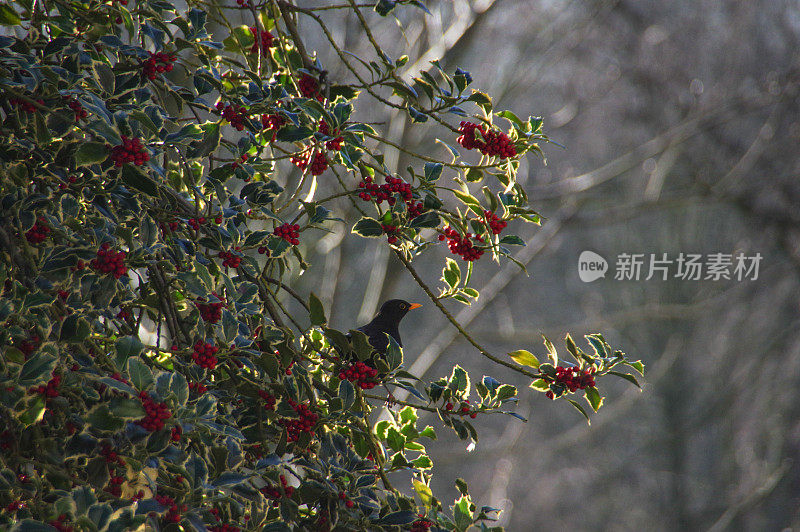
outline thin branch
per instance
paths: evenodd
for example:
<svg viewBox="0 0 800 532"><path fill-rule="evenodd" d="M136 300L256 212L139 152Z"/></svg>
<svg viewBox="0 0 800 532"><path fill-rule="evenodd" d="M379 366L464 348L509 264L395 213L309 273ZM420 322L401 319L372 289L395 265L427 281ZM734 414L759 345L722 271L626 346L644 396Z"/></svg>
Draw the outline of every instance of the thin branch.
<svg viewBox="0 0 800 532"><path fill-rule="evenodd" d="M303 42L300 36L296 25L289 12L289 10L297 10L297 8L285 0L278 0L277 4L282 16L285 25L291 36L296 49L300 55L305 69L314 69L314 65L309 56L306 50Z"/></svg>
<svg viewBox="0 0 800 532"><path fill-rule="evenodd" d="M262 276L262 279L267 282L278 285L289 294L302 305L307 312L310 312L310 309L304 299L294 290L290 287L278 280L266 276Z"/></svg>
<svg viewBox="0 0 800 532"><path fill-rule="evenodd" d="M466 330L462 326L442 304L427 285L421 278L408 260L399 250L393 249L396 255L419 285L426 293L432 301L454 326L463 337L479 351L482 355L496 363L505 366L514 371L534 379L539 378L539 375L528 371L510 362L508 362L493 355L485 348L474 340Z"/></svg>

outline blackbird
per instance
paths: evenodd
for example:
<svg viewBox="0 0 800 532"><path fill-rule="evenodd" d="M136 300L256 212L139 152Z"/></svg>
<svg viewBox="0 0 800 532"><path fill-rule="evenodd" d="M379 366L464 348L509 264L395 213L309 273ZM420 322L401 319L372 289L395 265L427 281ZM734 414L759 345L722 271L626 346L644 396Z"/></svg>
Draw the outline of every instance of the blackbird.
<svg viewBox="0 0 800 532"><path fill-rule="evenodd" d="M397 299L393 299L385 302L381 307L377 315L367 324L356 329L366 334L369 342L378 353L385 354L389 343L386 334L390 335L402 348L402 343L399 332L399 323L409 310L415 309L423 306L416 303L409 303L403 300Z"/></svg>

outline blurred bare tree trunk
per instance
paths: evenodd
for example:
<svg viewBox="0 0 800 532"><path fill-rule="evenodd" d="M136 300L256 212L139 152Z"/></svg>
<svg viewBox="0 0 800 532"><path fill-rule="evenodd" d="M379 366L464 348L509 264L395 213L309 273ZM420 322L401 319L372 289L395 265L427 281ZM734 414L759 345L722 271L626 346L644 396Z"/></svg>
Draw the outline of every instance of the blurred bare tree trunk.
<svg viewBox="0 0 800 532"><path fill-rule="evenodd" d="M480 431L482 442L472 454L453 450L454 436L444 434L431 452L439 469L437 490L455 495L451 480L461 475L470 481L479 502L505 508L504 522L510 530L775 530L800 526L800 325L798 317L800 282L800 89L800 4L790 0L722 1L565 1L426 1L432 17L410 7L397 11L397 21L364 11L386 51L422 60L407 65L410 76L438 58L449 71L459 67L471 71L476 85L496 94L495 108L545 116L546 132L566 148L547 147L548 166L532 160L527 164L532 200L548 220L542 229L522 229L529 245L518 253L533 275L526 279L513 265L477 266L475 278L482 295L476 306L454 310L497 352L536 347L540 330L555 338L566 331L601 332L648 363L647 394L626 391L622 385L604 390L616 400L596 417L590 429L562 403L553 404L523 389L519 409L532 419L528 424L497 418ZM334 326L349 327L366 320L379 302L391 296L420 300L394 258L370 242L343 244L340 232L325 237L312 266L325 272L321 287L311 287L331 305ZM618 253L760 253L764 256L757 281L613 281L613 275L588 285L577 279L577 255L588 248L612 260ZM406 345L406 365L417 375L438 376L457 361L476 375L499 372L473 353L429 305L403 325L424 331ZM433 138L408 138L403 115L369 116L370 120L415 151L438 150ZM357 56L369 44L354 40L351 19L338 22L335 37ZM420 162L387 150L386 157L398 171ZM418 268L432 284L439 277L431 259ZM322 35L314 44L324 65L329 51ZM339 205L351 224L356 214L345 200Z"/></svg>

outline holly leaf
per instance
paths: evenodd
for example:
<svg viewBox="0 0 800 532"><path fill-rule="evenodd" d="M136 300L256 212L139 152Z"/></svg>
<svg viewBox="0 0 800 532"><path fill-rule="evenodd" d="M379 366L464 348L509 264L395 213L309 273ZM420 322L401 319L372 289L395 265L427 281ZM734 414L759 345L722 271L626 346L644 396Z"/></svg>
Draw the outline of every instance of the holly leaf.
<svg viewBox="0 0 800 532"><path fill-rule="evenodd" d="M383 228L379 221L368 217L363 217L353 226L352 232L363 237L376 237L380 236L384 233Z"/></svg>
<svg viewBox="0 0 800 532"><path fill-rule="evenodd" d="M43 352L38 352L25 362L19 375L17 382L20 386L27 387L44 383L50 379L52 372L58 360L54 356Z"/></svg>
<svg viewBox="0 0 800 532"><path fill-rule="evenodd" d="M327 321L324 310L323 304L315 294L311 293L309 297L310 320L312 325L319 326L324 325Z"/></svg>
<svg viewBox="0 0 800 532"><path fill-rule="evenodd" d="M522 365L538 368L540 363L536 357L530 352L526 350L519 350L508 353L515 362Z"/></svg>
<svg viewBox="0 0 800 532"><path fill-rule="evenodd" d="M99 163L105 160L109 156L109 151L105 143L95 142L82 142L75 153L75 158L77 166L84 166Z"/></svg>
<svg viewBox="0 0 800 532"><path fill-rule="evenodd" d="M585 397L594 411L597 412L603 403L604 397L600 396L599 392L596 387L590 387L585 389Z"/></svg>
<svg viewBox="0 0 800 532"><path fill-rule="evenodd" d="M580 404L575 401L571 399L567 400L586 418L587 422L587 424L591 425L591 421L588 415L584 409Z"/></svg>
<svg viewBox="0 0 800 532"><path fill-rule="evenodd" d="M122 169L122 180L131 187L152 196L156 196L158 193L158 188L155 182L151 180L148 176L135 165L125 164Z"/></svg>
<svg viewBox="0 0 800 532"><path fill-rule="evenodd" d="M140 391L144 391L153 385L155 381L152 373L149 367L137 356L131 357L127 360L127 371L130 376L133 386Z"/></svg>

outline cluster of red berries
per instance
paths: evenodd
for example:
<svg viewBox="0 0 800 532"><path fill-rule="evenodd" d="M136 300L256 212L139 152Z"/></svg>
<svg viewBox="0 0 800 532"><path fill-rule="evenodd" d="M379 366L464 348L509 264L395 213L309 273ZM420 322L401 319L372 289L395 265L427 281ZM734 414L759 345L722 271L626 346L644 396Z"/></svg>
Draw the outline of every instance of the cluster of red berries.
<svg viewBox="0 0 800 532"><path fill-rule="evenodd" d="M468 232L463 237L454 229L448 226L444 230L444 234L440 234L438 238L441 242L448 238L448 247L451 253L461 256L466 261L474 261L479 259L484 252L481 248L475 247L471 239L473 235ZM483 243L483 238L479 235L475 235L476 240Z"/></svg>
<svg viewBox="0 0 800 532"><path fill-rule="evenodd" d="M430 529L433 524L434 523L420 514L418 519L412 523L410 531L413 532L426 532Z"/></svg>
<svg viewBox="0 0 800 532"><path fill-rule="evenodd" d="M425 212L424 205L422 201L416 201L412 200L406 202L407 211L409 220L412 220L418 216Z"/></svg>
<svg viewBox="0 0 800 532"><path fill-rule="evenodd" d="M280 500L283 496L284 492L287 498L291 498L294 492L295 488L289 485L284 475L280 475L280 480L282 487L282 491L280 488L271 486L265 486L259 490L264 496L272 501L272 506L276 507L280 505Z"/></svg>
<svg viewBox="0 0 800 532"><path fill-rule="evenodd" d="M323 510L318 513L318 517L316 522L317 532L330 532L329 517L327 511Z"/></svg>
<svg viewBox="0 0 800 532"><path fill-rule="evenodd" d="M170 440L173 442L180 442L183 432L181 425L177 425L173 427L172 427L171 431Z"/></svg>
<svg viewBox="0 0 800 532"><path fill-rule="evenodd" d="M301 77L298 81L298 88L302 96L309 98L314 98L320 101L324 100L319 91L319 84L317 80L308 74L303 73Z"/></svg>
<svg viewBox="0 0 800 532"><path fill-rule="evenodd" d="M366 390L374 388L377 384L377 383L371 380L377 375L377 370L368 366L363 362L360 361L353 364L345 370L340 372L338 376L340 380L347 380L351 382L356 382L361 389Z"/></svg>
<svg viewBox="0 0 800 532"><path fill-rule="evenodd" d="M338 136L338 131L331 131L330 127L324 119L321 119L319 125L319 132L326 136L335 137L333 139L326 141L325 145L327 149L334 151L341 151L341 146L344 140L342 136Z"/></svg>
<svg viewBox="0 0 800 532"><path fill-rule="evenodd" d="M135 165L140 166L150 160L150 155L145 151L139 138L132 138L122 135L122 144L113 147L110 157L116 167L120 167L127 163L132 163Z"/></svg>
<svg viewBox="0 0 800 532"><path fill-rule="evenodd" d="M20 500L14 500L5 507L5 511L9 513L13 513L18 510L26 508L26 503Z"/></svg>
<svg viewBox="0 0 800 532"><path fill-rule="evenodd" d="M146 412L144 419L135 422L150 432L155 432L164 428L166 420L172 416L165 402L157 403L144 391L140 391L139 397Z"/></svg>
<svg viewBox="0 0 800 532"><path fill-rule="evenodd" d="M60 385L62 378L59 374L53 374L51 379L47 383L46 385L42 385L37 387L32 390L32 393L38 393L45 396L47 398L54 398L59 396L58 388Z"/></svg>
<svg viewBox="0 0 800 532"><path fill-rule="evenodd" d="M268 258L271 254L270 251L267 246L259 246L257 250L258 253L264 255L262 254L266 254Z"/></svg>
<svg viewBox="0 0 800 532"><path fill-rule="evenodd" d="M378 206L385 200L389 206L394 206L396 202L395 194L399 195L401 199L405 202L409 220L413 219L425 212L423 202L414 200L411 185L398 178L387 176L383 185L379 185L373 181L372 177L368 176L359 182L358 186L360 190L358 195L361 200L368 201L374 201Z"/></svg>
<svg viewBox="0 0 800 532"><path fill-rule="evenodd" d="M461 134L456 141L467 149L478 149L481 153L485 155L503 158L515 157L517 153L514 145L505 133L488 130L482 125L478 125L470 122L462 121L458 130ZM474 132L478 130L484 140L477 139Z"/></svg>
<svg viewBox="0 0 800 532"><path fill-rule="evenodd" d="M503 229L507 226L507 222L502 220L490 210L485 210L484 215L486 222L490 229L493 234L497 235L501 233Z"/></svg>
<svg viewBox="0 0 800 532"><path fill-rule="evenodd" d="M48 524L60 532L73 532L73 527L65 523L69 520L69 516L66 514L60 514L56 520L51 520Z"/></svg>
<svg viewBox="0 0 800 532"><path fill-rule="evenodd" d="M346 492L343 491L339 493L339 499L345 502L345 506L349 509L354 507L355 503L350 499L347 496Z"/></svg>
<svg viewBox="0 0 800 532"><path fill-rule="evenodd" d="M315 176L322 174L328 167L328 161L326 155L320 151L314 154L310 164L310 173ZM310 153L307 151L305 152L290 158L291 163L304 171L309 165Z"/></svg>
<svg viewBox="0 0 800 532"><path fill-rule="evenodd" d="M385 200L392 207L396 202L396 198L392 195L396 193L406 202L412 201L412 194L411 185L402 181L402 179L388 176L385 179L386 183L382 185L375 184L372 177L366 176L358 185L363 191L359 193L359 198L365 201L370 201L374 200L378 206Z"/></svg>
<svg viewBox="0 0 800 532"><path fill-rule="evenodd" d="M85 264L84 261L79 259L76 263L75 266L71 267L71 271L75 272L76 271L81 271L85 268Z"/></svg>
<svg viewBox="0 0 800 532"><path fill-rule="evenodd" d="M213 515L217 522L221 521L219 509L213 507L209 509L209 513L211 513Z"/></svg>
<svg viewBox="0 0 800 532"><path fill-rule="evenodd" d="M55 293L58 294L58 298L62 301L66 301L69 297L69 292L65 290L59 290L59 291Z"/></svg>
<svg viewBox="0 0 800 532"><path fill-rule="evenodd" d="M239 5L239 7L246 8L251 6L253 4L248 0L236 0L237 5Z"/></svg>
<svg viewBox="0 0 800 532"><path fill-rule="evenodd" d="M303 403L298 404L290 398L288 402L299 416L299 418L284 418L279 421L287 430L288 441L293 442L297 441L302 433L313 433L313 428L318 420L318 415L312 412L307 404Z"/></svg>
<svg viewBox="0 0 800 532"><path fill-rule="evenodd" d="M179 225L177 221L173 220L174 221L165 222L160 224L161 229L164 233L177 231Z"/></svg>
<svg viewBox="0 0 800 532"><path fill-rule="evenodd" d="M163 519L168 523L179 523L181 520L181 513L187 511L188 507L184 504L179 506L175 503L174 499L168 496L155 495L155 498L158 503L168 508L167 513Z"/></svg>
<svg viewBox="0 0 800 532"><path fill-rule="evenodd" d="M222 102L217 102L216 107L221 113L222 118L228 121L236 130L241 131L244 129L247 116L247 110L242 106L231 104L225 104Z"/></svg>
<svg viewBox="0 0 800 532"><path fill-rule="evenodd" d="M264 402L264 410L275 410L276 398L264 390L258 390L258 395Z"/></svg>
<svg viewBox="0 0 800 532"><path fill-rule="evenodd" d="M38 244L44 241L48 236L52 229L48 226L45 218L39 217L31 229L24 234L27 241L33 244Z"/></svg>
<svg viewBox="0 0 800 532"><path fill-rule="evenodd" d="M555 383L565 385L571 394L577 390L595 386L594 368L588 368L581 370L577 367L567 367L557 366L556 369ZM551 391L547 391L546 396L551 399L554 399L554 393Z"/></svg>
<svg viewBox="0 0 800 532"><path fill-rule="evenodd" d="M214 302L216 303L205 303L205 298L200 297L196 305L203 320L210 323L216 323L221 319L222 309L225 305L224 301ZM211 293L219 299L223 299L214 292Z"/></svg>
<svg viewBox="0 0 800 532"><path fill-rule="evenodd" d="M207 219L202 216L198 218L192 218L187 221L189 227L196 231L199 230L200 226L206 223ZM169 226L172 231L177 230L177 222L170 222ZM214 223L221 224L223 220L221 216L216 216L214 219ZM175 224L173 228L173 223Z"/></svg>
<svg viewBox="0 0 800 532"><path fill-rule="evenodd" d="M202 394L206 392L207 391L207 387L201 383L197 382L189 382L188 385L189 389L194 392L198 394Z"/></svg>
<svg viewBox="0 0 800 532"><path fill-rule="evenodd" d="M121 467L125 467L125 459L118 455L116 451L108 444L104 443L100 450L100 454L105 458L109 468L117 465Z"/></svg>
<svg viewBox="0 0 800 532"><path fill-rule="evenodd" d="M124 262L126 255L125 251L116 251L110 248L109 243L103 243L95 256L97 257L90 262L90 266L94 269L106 274L112 274L117 279L127 274L128 269Z"/></svg>
<svg viewBox="0 0 800 532"><path fill-rule="evenodd" d="M130 385L130 381L126 378L122 376L119 372L114 372L111 376L111 378L120 382Z"/></svg>
<svg viewBox="0 0 800 532"><path fill-rule="evenodd" d="M234 169L238 168L248 160L248 154L242 154L239 159L239 160L233 162L231 166ZM249 179L249 175L245 180L246 181L250 180Z"/></svg>
<svg viewBox="0 0 800 532"><path fill-rule="evenodd" d="M142 73L144 77L150 80L154 80L158 74L172 71L173 67L173 63L177 58L176 54L172 53L158 52L154 53L149 51L150 55L149 57L142 65Z"/></svg>
<svg viewBox="0 0 800 532"><path fill-rule="evenodd" d="M121 475L112 475L110 477L108 486L103 490L118 498L121 496L121 485L125 482L125 478Z"/></svg>
<svg viewBox="0 0 800 532"><path fill-rule="evenodd" d="M121 309L115 317L124 321L128 321L131 317L131 315L128 311L127 309Z"/></svg>
<svg viewBox="0 0 800 532"><path fill-rule="evenodd" d="M387 224L381 224L382 229L384 233L388 235L387 240L389 244L397 244L398 238L396 234L398 227L393 225Z"/></svg>
<svg viewBox="0 0 800 532"><path fill-rule="evenodd" d="M273 131L273 135L272 139L274 140L276 136L278 131L286 124L286 119L282 115L278 114L268 114L261 116L261 123L263 129Z"/></svg>
<svg viewBox="0 0 800 532"><path fill-rule="evenodd" d="M299 245L299 231L300 227L298 224L294 224L284 223L274 229L274 234L279 237L283 239L293 245Z"/></svg>
<svg viewBox="0 0 800 532"><path fill-rule="evenodd" d="M75 116L75 120L78 121L87 117L88 113L77 99L67 96L62 97L67 103L68 107L74 112Z"/></svg>
<svg viewBox="0 0 800 532"><path fill-rule="evenodd" d="M238 268L241 262L242 258L238 256L234 252L226 251L221 251L217 254L219 258L223 259L223 266L233 268ZM236 247L235 250L239 251L241 247Z"/></svg>
<svg viewBox="0 0 800 532"><path fill-rule="evenodd" d="M29 358L31 354L37 350L40 344L41 340L38 335L34 334L27 339L21 341L16 347L23 353L25 360Z"/></svg>
<svg viewBox="0 0 800 532"><path fill-rule="evenodd" d="M125 480L124 476L115 474L116 467L125 467L127 462L113 450L109 444L103 444L101 450L101 455L105 458L110 476L109 484L104 490L116 497L121 497L121 486Z"/></svg>
<svg viewBox="0 0 800 532"><path fill-rule="evenodd" d="M38 109L32 104L24 100L13 98L9 99L9 104L16 106L25 113L30 114L34 113ZM40 99L35 100L39 105L44 105L44 100Z"/></svg>
<svg viewBox="0 0 800 532"><path fill-rule="evenodd" d="M199 341L194 346L192 357L193 361L198 364L202 368L206 368L212 370L216 367L218 360L215 354L219 351L218 347L212 344Z"/></svg>
<svg viewBox="0 0 800 532"><path fill-rule="evenodd" d="M74 184L78 182L81 178L81 176L71 175L72 176L68 176L67 180L68 184ZM60 183L58 188L62 189L66 188L68 185L64 183Z"/></svg>
<svg viewBox="0 0 800 532"><path fill-rule="evenodd" d="M266 54L273 45L274 37L269 31L263 30L260 33L260 40L258 36L258 30L254 26L249 28L254 38L254 43L250 51L252 53L257 53L259 49L259 44L262 51Z"/></svg>
<svg viewBox="0 0 800 532"><path fill-rule="evenodd" d="M471 410L470 400L465 400L460 406L457 412L454 412L462 415L468 415L473 419L477 417L477 412ZM454 405L451 401L445 404L445 409L447 413L453 413Z"/></svg>

